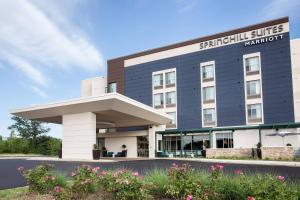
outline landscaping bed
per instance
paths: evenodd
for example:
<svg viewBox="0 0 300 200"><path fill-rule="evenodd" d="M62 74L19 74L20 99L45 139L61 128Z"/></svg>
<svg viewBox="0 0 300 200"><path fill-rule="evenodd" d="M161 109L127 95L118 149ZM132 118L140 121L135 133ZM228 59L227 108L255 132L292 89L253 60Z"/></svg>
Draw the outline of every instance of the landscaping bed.
<svg viewBox="0 0 300 200"><path fill-rule="evenodd" d="M175 163L166 170L156 169L148 172L143 176L136 172L125 169L111 170L103 170L99 167L92 167L88 165L83 165L78 167L68 176L53 171L53 166L45 164L32 169L25 169L19 166L18 170L24 177L28 183L28 187L0 191L0 199L105 199L128 200L160 199L161 200L181 199L188 200L226 200L230 199L235 200L240 200L244 199L251 200L275 200L279 199L292 200L300 200L300 184L297 182L291 182L282 176L266 175L247 175L237 168L232 176L223 174L223 165L211 165L210 172L196 171L186 164L178 165Z"/></svg>

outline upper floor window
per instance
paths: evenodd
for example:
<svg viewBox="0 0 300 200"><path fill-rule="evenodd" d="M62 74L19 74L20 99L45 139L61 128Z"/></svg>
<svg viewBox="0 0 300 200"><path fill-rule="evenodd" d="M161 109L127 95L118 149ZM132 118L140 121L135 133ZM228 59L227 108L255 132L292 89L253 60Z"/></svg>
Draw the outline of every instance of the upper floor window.
<svg viewBox="0 0 300 200"><path fill-rule="evenodd" d="M204 66L202 68L202 77L203 81L208 80L214 79L214 65L212 64Z"/></svg>
<svg viewBox="0 0 300 200"><path fill-rule="evenodd" d="M247 105L247 109L248 121L251 122L261 122L262 120L262 108L260 103L258 104L253 104Z"/></svg>
<svg viewBox="0 0 300 200"><path fill-rule="evenodd" d="M109 83L108 88L107 94L108 93L118 92L117 91L117 83L113 82L114 83Z"/></svg>
<svg viewBox="0 0 300 200"><path fill-rule="evenodd" d="M260 80L256 80L252 81L247 81L247 97L260 97L260 91L261 93L260 84Z"/></svg>
<svg viewBox="0 0 300 200"><path fill-rule="evenodd" d="M203 109L203 119L204 117L203 121L205 126L214 125L216 120L215 113L215 109L213 108L209 108L207 109Z"/></svg>
<svg viewBox="0 0 300 200"><path fill-rule="evenodd" d="M156 89L164 87L163 86L163 74L155 74L157 75L153 75L153 87Z"/></svg>
<svg viewBox="0 0 300 200"><path fill-rule="evenodd" d="M166 87L176 86L175 85L175 81L176 81L175 77L175 73L173 70L172 72L168 72L165 74L166 78Z"/></svg>
<svg viewBox="0 0 300 200"><path fill-rule="evenodd" d="M259 56L253 56L255 57L250 57L245 59L246 71L247 74L258 73L259 73L259 61L260 63L259 58Z"/></svg>
<svg viewBox="0 0 300 200"><path fill-rule="evenodd" d="M161 93L159 94L154 94L154 107L157 108L163 108L164 102L163 98L163 94Z"/></svg>
<svg viewBox="0 0 300 200"><path fill-rule="evenodd" d="M215 93L214 86L209 86L211 87L204 87L203 90L203 103L207 103L214 102L215 97Z"/></svg>
<svg viewBox="0 0 300 200"><path fill-rule="evenodd" d="M172 118L172 120L170 124L173 125L177 124L176 123L176 112L168 112L167 114L171 116Z"/></svg>
<svg viewBox="0 0 300 200"><path fill-rule="evenodd" d="M166 105L167 107L171 107L176 105L176 92L167 92L166 95Z"/></svg>

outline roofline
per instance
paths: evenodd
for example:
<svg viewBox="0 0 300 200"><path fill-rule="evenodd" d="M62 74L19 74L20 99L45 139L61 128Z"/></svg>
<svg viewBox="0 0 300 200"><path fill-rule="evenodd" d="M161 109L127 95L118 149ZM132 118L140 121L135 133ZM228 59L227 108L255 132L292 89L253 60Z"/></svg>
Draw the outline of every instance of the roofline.
<svg viewBox="0 0 300 200"><path fill-rule="evenodd" d="M286 16L284 17L275 19L267 21L260 23L258 23L251 25L227 31L221 32L214 34L201 37L185 41L179 43L175 43L168 45L156 48L154 48L139 52L127 55L114 58L106 60L109 62L116 60L125 60L141 56L147 55L158 52L176 48L193 44L222 37L229 35L236 34L242 32L250 31L256 29L274 25L281 23L289 22L289 18L290 17Z"/></svg>
<svg viewBox="0 0 300 200"><path fill-rule="evenodd" d="M237 126L221 127L209 128L189 129L177 129L162 131L158 131L155 133L162 134L173 134L184 133L182 134L191 133L202 133L206 132L223 131L233 131L238 130L257 129L269 129L296 128L300 127L300 122L292 122L288 123L281 123L267 124L263 124L247 126L248 125L242 126Z"/></svg>
<svg viewBox="0 0 300 200"><path fill-rule="evenodd" d="M9 110L10 114L14 115L23 112L33 111L42 109L53 108L63 106L79 104L83 103L87 103L100 100L103 100L111 98L117 99L122 101L126 101L135 105L141 108L154 113L161 116L165 117L169 119L172 119L172 117L164 113L160 112L149 106L130 98L118 93L107 93L105 94L96 96L86 97L77 98L61 101L45 104L37 105L26 107L14 109Z"/></svg>

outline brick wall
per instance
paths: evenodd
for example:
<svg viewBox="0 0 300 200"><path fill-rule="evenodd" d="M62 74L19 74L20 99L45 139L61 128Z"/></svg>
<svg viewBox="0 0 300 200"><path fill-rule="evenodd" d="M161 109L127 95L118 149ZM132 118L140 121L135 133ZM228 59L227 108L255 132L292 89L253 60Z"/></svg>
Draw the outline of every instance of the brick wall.
<svg viewBox="0 0 300 200"><path fill-rule="evenodd" d="M252 149L250 148L239 148L237 149L207 149L206 153L206 157L209 158L227 157L252 157Z"/></svg>
<svg viewBox="0 0 300 200"><path fill-rule="evenodd" d="M294 151L293 147L262 147L262 158L265 159L265 158L274 159L284 158L285 159L293 159L294 155Z"/></svg>

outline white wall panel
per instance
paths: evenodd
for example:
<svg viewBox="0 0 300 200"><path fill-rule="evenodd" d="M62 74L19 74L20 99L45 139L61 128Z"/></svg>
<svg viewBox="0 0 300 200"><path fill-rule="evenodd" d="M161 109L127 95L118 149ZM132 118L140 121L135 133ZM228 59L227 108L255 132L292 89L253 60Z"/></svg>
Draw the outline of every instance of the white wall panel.
<svg viewBox="0 0 300 200"><path fill-rule="evenodd" d="M65 159L92 159L92 152L93 146L96 142L96 115L90 112L85 113L67 115L63 115L63 127L62 150L62 157Z"/></svg>

